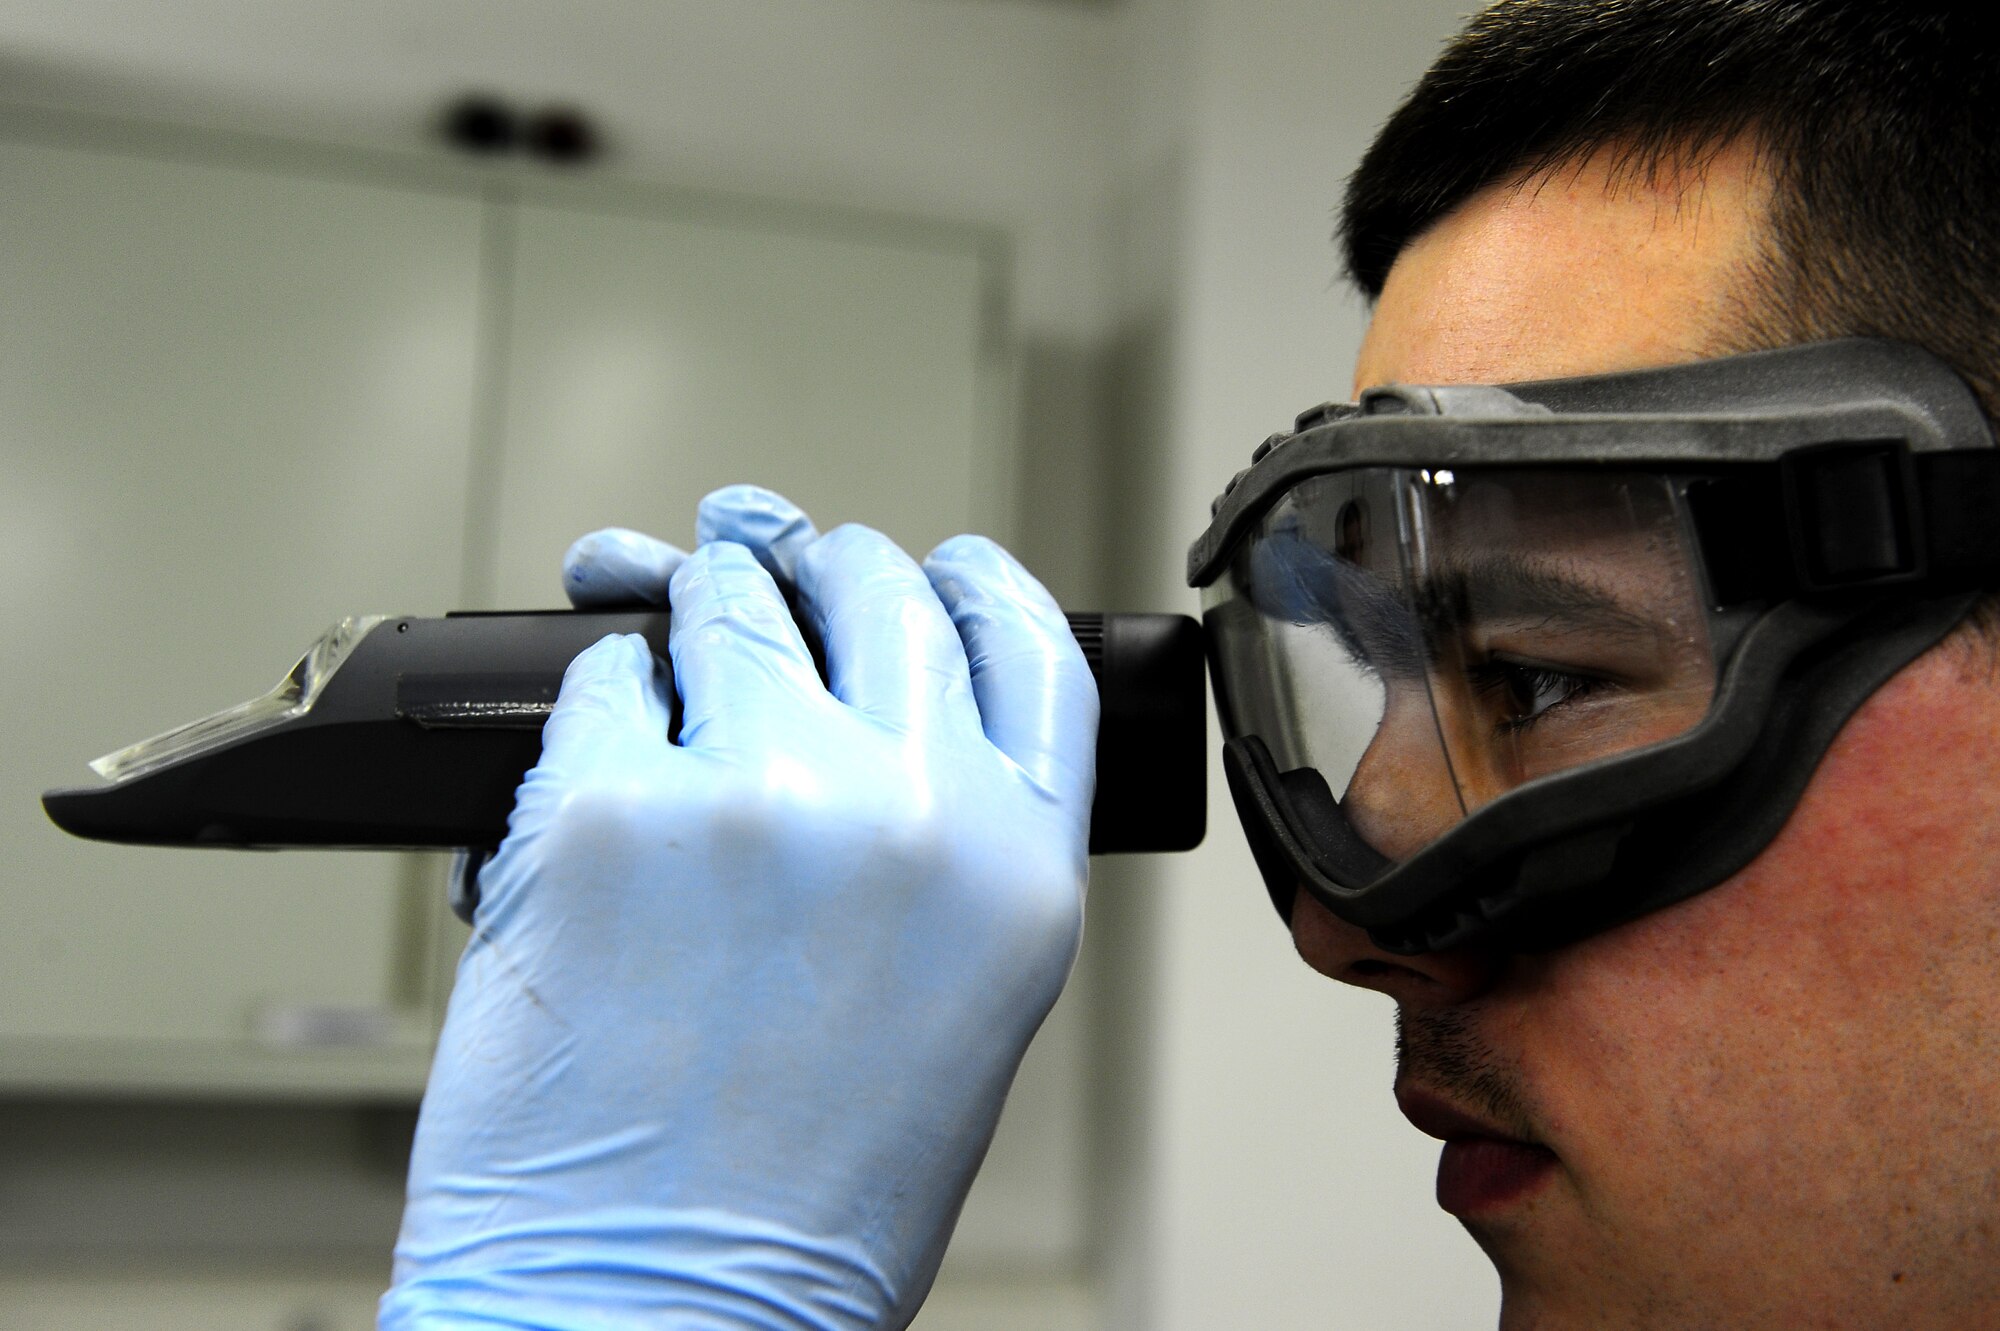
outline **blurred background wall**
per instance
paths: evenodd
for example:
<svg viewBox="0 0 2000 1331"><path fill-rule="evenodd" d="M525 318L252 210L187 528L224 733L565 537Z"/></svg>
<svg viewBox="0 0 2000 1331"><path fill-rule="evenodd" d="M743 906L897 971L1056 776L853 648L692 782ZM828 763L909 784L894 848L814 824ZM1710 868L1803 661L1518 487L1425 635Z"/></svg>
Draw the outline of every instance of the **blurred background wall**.
<svg viewBox="0 0 2000 1331"><path fill-rule="evenodd" d="M96 856L41 824L32 797L105 748L253 694L330 618L359 610L548 603L569 528L616 520L686 540L697 487L742 472L813 502L823 521L863 515L915 546L963 523L1006 538L1070 606L1189 610L1181 553L1250 446L1308 404L1343 395L1365 312L1341 285L1329 234L1341 182L1382 117L1460 19L1464 0L360 0L336 6L232 0L12 0L0 13L0 578L16 622L61 626L3 647L17 729L39 738L2 759L0 1017L0 1326L329 1330L367 1325L393 1235L410 1117L457 933L438 912L435 864L336 857ZM1492 1321L1498 1292L1481 1256L1429 1198L1436 1151L1394 1112L1389 1005L1308 973L1273 920L1215 775L1209 843L1192 855L1098 863L1084 966L1030 1057L923 1328L1463 1327ZM453 155L435 135L443 105L468 90L587 114L604 151L576 167Z"/></svg>

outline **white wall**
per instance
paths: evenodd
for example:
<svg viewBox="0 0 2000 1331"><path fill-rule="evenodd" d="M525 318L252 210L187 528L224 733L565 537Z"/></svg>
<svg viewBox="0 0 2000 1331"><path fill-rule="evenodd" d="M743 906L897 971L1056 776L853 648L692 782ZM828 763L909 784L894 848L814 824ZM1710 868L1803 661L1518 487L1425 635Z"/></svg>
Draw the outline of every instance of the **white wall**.
<svg viewBox="0 0 2000 1331"><path fill-rule="evenodd" d="M1118 1280L1120 1325L1175 1331L1219 1328L1464 1328L1493 1322L1498 1286L1479 1251L1431 1201L1437 1145L1409 1128L1392 1105L1392 1012L1385 998L1336 987L1298 962L1263 893L1216 770L1211 776L1211 836L1201 852L1160 862L1146 999L1155 1015L1147 1085L1152 1108L1144 1168L1150 1230L1138 1244L1145 1276ZM1177 595L1184 545L1206 522L1209 501L1258 440L1309 404L1345 396L1366 311L1336 280L1339 261L1329 238L1341 184L1379 123L1457 24L1463 0L1328 5L1307 0L1182 0L1158 5L1157 22L1185 25L1178 77L1155 65L1138 79L1144 104L1181 123L1173 167L1152 166L1153 198L1133 209L1139 230L1170 253L1169 328L1153 380L1171 397L1157 429L1147 563L1162 603ZM1125 288L1140 311L1159 301L1162 288L1143 273ZM1173 206L1178 230L1161 242L1154 210Z"/></svg>
<svg viewBox="0 0 2000 1331"><path fill-rule="evenodd" d="M1095 200L1108 189L1117 148L1116 69L1128 23L1121 4L1037 0L345 0L334 6L275 0L12 0L0 9L0 98L302 139L412 149L427 145L432 119L446 97L469 88L503 93L523 106L575 100L602 125L610 152L600 170L651 181L1000 224L1013 233L1023 258L1016 308L1030 329L1088 330L1104 308L1094 250Z"/></svg>

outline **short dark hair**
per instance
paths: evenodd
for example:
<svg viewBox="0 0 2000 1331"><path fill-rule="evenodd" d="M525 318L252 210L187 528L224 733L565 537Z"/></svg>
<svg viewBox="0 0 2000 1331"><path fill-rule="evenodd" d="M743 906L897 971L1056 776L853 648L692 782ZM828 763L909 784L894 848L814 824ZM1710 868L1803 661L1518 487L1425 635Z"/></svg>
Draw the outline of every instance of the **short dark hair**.
<svg viewBox="0 0 2000 1331"><path fill-rule="evenodd" d="M1486 186L1527 179L1607 150L1622 169L1652 172L1664 164L1695 164L1740 137L1757 147L1774 185L1766 250L1735 302L1741 322L1722 353L1853 335L1915 342L1959 371L1993 420L2000 420L2000 44L1992 34L1992 15L1977 6L1927 6L1918 0L1499 0L1472 18L1388 120L1349 181L1339 227L1350 278L1373 301L1404 246ZM2000 592L1989 592L1959 630L2000 655Z"/></svg>
<svg viewBox="0 0 2000 1331"><path fill-rule="evenodd" d="M1917 343L1953 365L1979 393L1989 416L2000 416L2000 44L1988 33L1993 17L1975 6L1927 6L1915 0L1502 0L1474 16L1389 119L1348 184L1339 232L1351 278L1372 301L1400 250L1446 213L1488 185L1530 177L1608 148L1643 170L1675 157L1699 162L1704 153L1746 135L1762 152L1774 179L1769 252L1747 296L1743 348L1845 335L1884 336Z"/></svg>

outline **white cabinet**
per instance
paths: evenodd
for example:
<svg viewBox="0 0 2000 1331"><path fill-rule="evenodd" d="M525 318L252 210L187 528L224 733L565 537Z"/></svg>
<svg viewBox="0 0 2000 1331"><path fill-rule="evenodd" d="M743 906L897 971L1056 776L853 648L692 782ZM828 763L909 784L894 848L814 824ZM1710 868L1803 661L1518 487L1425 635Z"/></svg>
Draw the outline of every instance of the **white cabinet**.
<svg viewBox="0 0 2000 1331"><path fill-rule="evenodd" d="M20 1087L402 1089L421 1083L435 986L429 898L409 857L140 850L74 841L47 824L37 801L44 786L91 784L88 758L264 691L333 617L370 606L441 607L458 593L476 356L479 205L470 199L241 169L0 143L0 613L9 738L0 772L0 1084ZM349 1047L305 1049L268 1035L303 1010L385 1016Z"/></svg>
<svg viewBox="0 0 2000 1331"><path fill-rule="evenodd" d="M507 281L504 436L496 449L494 525L474 538L491 550L493 602L514 607L558 602L557 558L573 536L615 522L687 542L698 498L718 485L747 480L771 482L826 523L860 520L883 529L919 558L944 537L971 529L1002 533L1008 456L1002 426L984 408L1002 371L986 319L995 275L990 260L963 239L780 229L754 219L524 204L495 243ZM1015 1271L1071 1262L1081 1249L1085 1192L1086 1035L1075 1000L1049 1021L1017 1081L1006 1120L962 1220L953 1257L975 1270Z"/></svg>
<svg viewBox="0 0 2000 1331"><path fill-rule="evenodd" d="M13 724L0 800L0 1087L413 1092L420 1087L455 932L440 916L437 857L139 850L72 841L45 822L36 800L44 786L91 783L86 759L263 691L327 623L348 612L435 613L463 604L554 605L562 548L590 527L618 522L686 540L698 496L727 480L770 479L822 513L874 522L920 551L999 512L980 482L1000 435L980 414L993 374L984 316L995 272L978 238L939 229L814 228L748 208L697 213L629 193L575 190L539 202L496 189L432 190L16 142L0 145L0 573L8 629L0 652Z"/></svg>
<svg viewBox="0 0 2000 1331"><path fill-rule="evenodd" d="M989 263L961 236L952 244L775 228L743 217L689 216L523 203L499 245L509 275L503 420L490 555L496 604L541 605L560 599L556 563L570 539L595 526L627 525L686 543L699 497L720 485L749 480L777 486L825 522L862 521L886 530L919 557L944 536L991 525L999 509L983 475L999 433L980 417Z"/></svg>
<svg viewBox="0 0 2000 1331"><path fill-rule="evenodd" d="M832 220L636 189L355 172L311 177L278 160L127 154L88 144L9 141L0 116L0 656L9 738L0 758L0 1095L32 1092L416 1099L462 929L443 911L441 856L140 850L71 840L47 824L37 800L44 787L92 782L87 759L264 691L326 624L344 614L559 604L560 553L583 530L617 523L688 541L695 501L714 485L753 479L783 488L823 520L871 522L918 554L962 529L1008 536L1013 481L1008 369L996 315L1005 275L990 235L866 217ZM953 1253L955 1269L975 1273L1073 1269L1081 1259L1086 1173L1086 1027L1074 998L1060 1009L1031 1054Z"/></svg>

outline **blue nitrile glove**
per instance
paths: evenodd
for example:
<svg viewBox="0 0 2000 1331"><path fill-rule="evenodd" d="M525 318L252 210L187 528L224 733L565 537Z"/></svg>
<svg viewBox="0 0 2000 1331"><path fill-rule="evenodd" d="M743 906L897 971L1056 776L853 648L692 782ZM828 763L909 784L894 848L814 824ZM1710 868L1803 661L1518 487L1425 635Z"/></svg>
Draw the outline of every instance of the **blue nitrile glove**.
<svg viewBox="0 0 2000 1331"><path fill-rule="evenodd" d="M563 563L563 585L574 607L581 608L647 603L661 605L667 604L670 579L687 557L681 549L625 528L607 528L588 534L571 544ZM810 531L811 524L800 512L799 518Z"/></svg>
<svg viewBox="0 0 2000 1331"><path fill-rule="evenodd" d="M502 846L480 875L481 898L425 1098L384 1326L766 1328L903 1327L925 1296L1021 1055L1068 975L1081 925L1097 697L1084 662L1050 597L996 545L973 537L945 542L920 569L881 535L852 526L818 538L797 511L768 493L736 488L703 505L704 544L671 575L673 668L684 706L678 745L668 743L668 684L641 638L607 638L573 662ZM794 580L798 607L825 646L827 687L762 559ZM631 586L658 549L627 541L638 557L611 570Z"/></svg>

